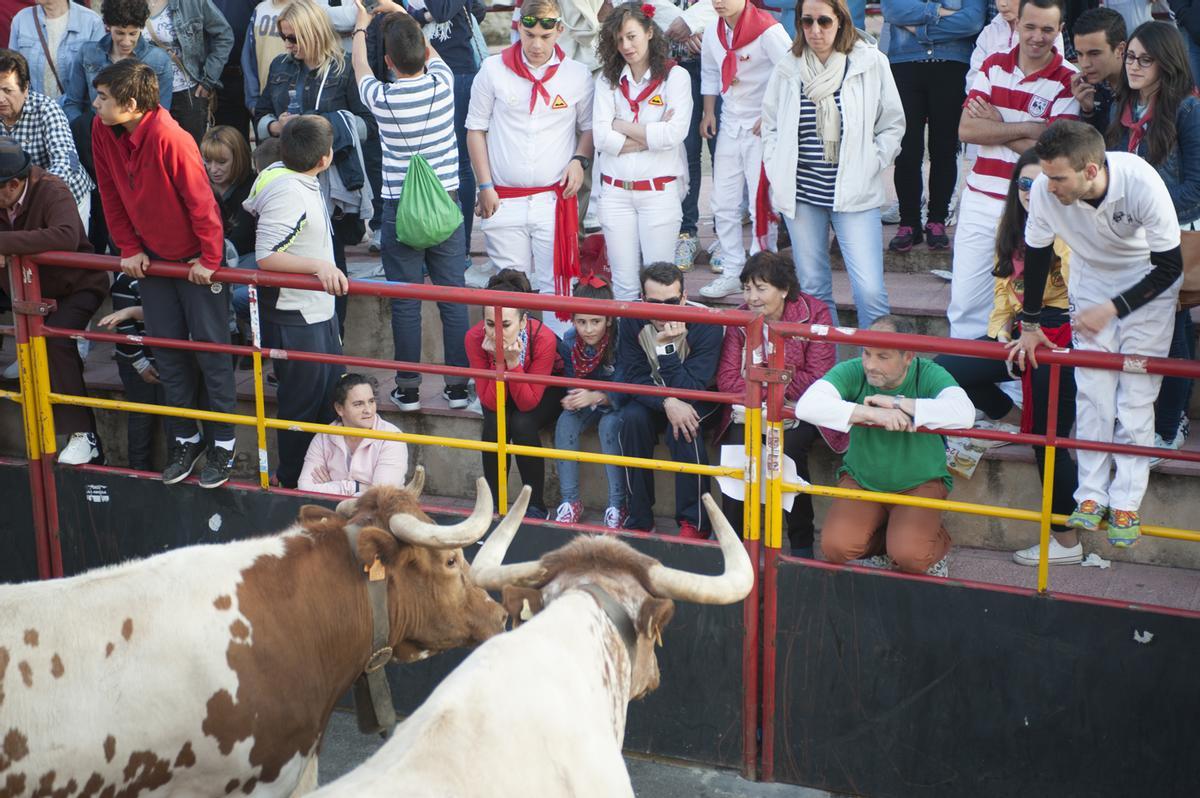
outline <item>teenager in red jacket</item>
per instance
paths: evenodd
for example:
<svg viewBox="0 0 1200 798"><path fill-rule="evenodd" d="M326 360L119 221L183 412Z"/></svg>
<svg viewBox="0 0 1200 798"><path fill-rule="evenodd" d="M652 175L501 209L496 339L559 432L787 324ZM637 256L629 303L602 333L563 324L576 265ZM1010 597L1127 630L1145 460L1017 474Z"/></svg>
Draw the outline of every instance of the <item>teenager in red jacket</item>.
<svg viewBox="0 0 1200 798"><path fill-rule="evenodd" d="M774 253L760 252L750 257L740 274L746 302L738 309L751 310L764 316L767 321L831 325L831 314L824 302L800 290L796 273L789 258ZM793 369L794 376L785 391L785 402L792 405L808 387L823 376L837 361L835 344L789 337L785 350L785 364ZM819 433L834 452L844 453L849 442L846 434L795 420L791 412L786 412L783 453L795 461L797 472L805 481L809 480L808 456L810 447ZM717 372L717 391L744 392L745 337L744 328L730 327L724 339ZM812 500L809 494L797 494L786 519L792 555L811 558L813 554L814 529ZM728 407L722 435L717 436L725 445L742 445L746 437L739 413L736 419ZM742 517L742 502L724 496L723 511L736 527ZM764 363L766 358L762 350L753 353L754 363Z"/></svg>
<svg viewBox="0 0 1200 798"><path fill-rule="evenodd" d="M551 375L563 374L563 363L558 351L558 338L552 330L522 310L504 307L497 334L494 307L484 307L484 319L466 332L465 347L471 368L495 370L497 351L503 352L507 371ZM541 446L540 431L554 424L562 408L563 389L521 382L506 382L506 428L508 441L517 445ZM531 496L526 518L547 518L544 494L545 465L543 458L518 456L516 461L523 483L531 487ZM476 389L483 411L482 440L491 441L497 438L496 380L476 378ZM524 273L513 269L504 269L490 279L486 288L491 290L531 293L530 283ZM495 453L483 452L482 459L484 474L496 500L498 488L498 462Z"/></svg>

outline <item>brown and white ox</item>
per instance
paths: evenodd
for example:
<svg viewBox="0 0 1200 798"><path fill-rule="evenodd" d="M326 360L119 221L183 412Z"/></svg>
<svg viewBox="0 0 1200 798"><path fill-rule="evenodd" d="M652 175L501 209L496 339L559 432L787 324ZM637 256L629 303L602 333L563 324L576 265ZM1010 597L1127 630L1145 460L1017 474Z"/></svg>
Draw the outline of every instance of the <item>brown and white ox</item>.
<svg viewBox="0 0 1200 798"><path fill-rule="evenodd" d="M352 519L316 506L303 507L295 524L278 534L231 543L193 546L66 579L0 587L0 793L1 797L130 798L137 796L286 796L315 787L317 749L335 703L362 672L372 653L373 629L364 569L376 563L374 576L385 578L393 662L483 641L504 630L505 611L474 583L460 547L476 542L491 524L491 493L480 478L474 512L461 523L439 527L417 506L423 471L405 488L375 487L351 505ZM519 525L524 507L515 508L498 528Z"/></svg>
<svg viewBox="0 0 1200 798"><path fill-rule="evenodd" d="M352 772L313 794L310 798L528 798L633 796L621 751L628 702L656 689L660 679L654 647L674 613L674 600L724 605L742 600L753 586L754 571L743 545L710 496L703 497L724 555L725 569L721 576L703 576L669 568L613 537L580 537L534 562L500 565L514 530L496 530L478 553L472 569L480 586L503 590L504 602L514 620L532 617L512 632L489 639L448 676L378 752Z"/></svg>

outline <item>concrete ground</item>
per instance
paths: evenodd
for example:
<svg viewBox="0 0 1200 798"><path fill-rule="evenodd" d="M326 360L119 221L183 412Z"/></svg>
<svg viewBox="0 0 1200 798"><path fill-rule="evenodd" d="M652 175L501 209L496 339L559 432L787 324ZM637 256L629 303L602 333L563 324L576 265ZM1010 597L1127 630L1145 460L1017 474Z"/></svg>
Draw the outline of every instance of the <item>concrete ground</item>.
<svg viewBox="0 0 1200 798"><path fill-rule="evenodd" d="M640 798L831 798L832 793L789 785L756 783L745 780L732 771L703 768L681 763L668 763L627 755L626 760L636 795ZM320 753L319 781L323 786L351 770L381 747L384 743L378 736L361 734L357 728L354 715L347 711L336 711L331 719Z"/></svg>

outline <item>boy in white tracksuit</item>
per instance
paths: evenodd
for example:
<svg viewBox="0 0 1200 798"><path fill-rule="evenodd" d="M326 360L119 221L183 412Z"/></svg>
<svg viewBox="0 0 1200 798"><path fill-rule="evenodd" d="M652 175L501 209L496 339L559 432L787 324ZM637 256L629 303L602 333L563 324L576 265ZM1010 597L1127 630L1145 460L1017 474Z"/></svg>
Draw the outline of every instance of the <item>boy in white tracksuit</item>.
<svg viewBox="0 0 1200 798"><path fill-rule="evenodd" d="M706 138L718 137L713 163L713 187L711 203L715 229L722 253L722 274L699 291L706 298L717 298L741 292L740 274L746 260L741 221L741 200L748 189L752 220L757 229L759 212L756 203L762 163L761 115L764 92L775 65L790 49L792 42L785 29L766 12L743 0L714 0L713 7L720 17L717 23L707 28L703 36L701 58L701 91L704 98L704 114L701 121L701 134ZM718 95L723 99L719 128L715 115L715 103ZM764 238L774 246L774 225L768 227ZM760 250L759 241L756 235L751 246L751 255Z"/></svg>
<svg viewBox="0 0 1200 798"><path fill-rule="evenodd" d="M601 34L600 54L604 67L596 88L592 117L599 189L598 214L605 241L615 300L634 301L640 297L639 271L646 264L672 261L682 219L682 199L687 191L688 172L684 146L692 116L691 80L686 70L666 58L667 42L661 30L638 6L623 4L608 18ZM616 37L627 33L636 45L632 58L617 51Z"/></svg>
<svg viewBox="0 0 1200 798"><path fill-rule="evenodd" d="M1072 254L1068 291L1071 305L1074 349L1122 353L1131 366L1122 371L1076 368L1078 438L1152 447L1154 434L1154 404L1162 377L1137 371L1138 356L1167 357L1170 346L1182 272L1180 234L1171 197L1156 170L1135 154L1104 151L1104 140L1092 126L1079 122L1058 122L1038 139L1037 151L1044 170L1033 186L1026 232L1025 289L1021 339L1015 343L1020 366L1035 344L1045 341L1037 322L1055 235L1071 246ZM1077 506L1066 525L1093 532L1107 519L1109 542L1127 548L1140 536L1139 507L1148 483L1149 458L1081 450L1076 453L1079 466Z"/></svg>

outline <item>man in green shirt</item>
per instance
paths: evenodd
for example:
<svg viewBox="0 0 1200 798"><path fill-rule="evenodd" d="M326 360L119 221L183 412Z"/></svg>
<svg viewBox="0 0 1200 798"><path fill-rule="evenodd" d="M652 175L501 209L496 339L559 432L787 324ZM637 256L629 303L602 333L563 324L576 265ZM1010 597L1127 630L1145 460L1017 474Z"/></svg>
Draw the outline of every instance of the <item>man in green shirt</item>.
<svg viewBox="0 0 1200 798"><path fill-rule="evenodd" d="M850 432L850 444L838 475L841 488L945 499L953 484L947 467L943 440L939 435L914 432L919 426L928 429L961 429L973 426L975 410L967 395L941 366L908 350L864 347L861 358L841 362L808 388L796 404L796 417L817 426ZM831 503L821 532L821 547L826 560L837 563L883 554L904 572L945 575L950 539L941 522L941 510L838 498ZM876 319L870 330L911 334L911 326L905 320L890 315Z"/></svg>

